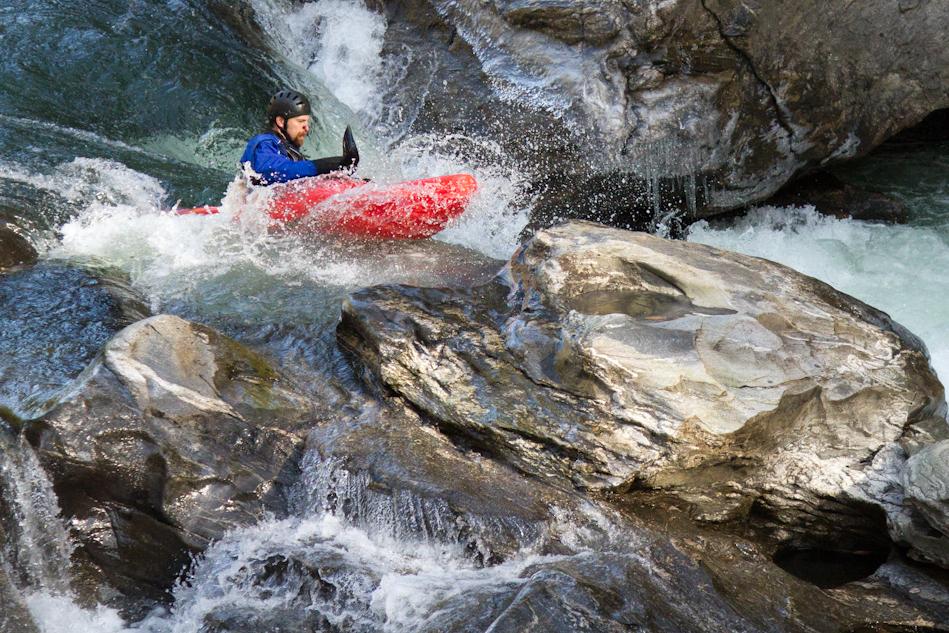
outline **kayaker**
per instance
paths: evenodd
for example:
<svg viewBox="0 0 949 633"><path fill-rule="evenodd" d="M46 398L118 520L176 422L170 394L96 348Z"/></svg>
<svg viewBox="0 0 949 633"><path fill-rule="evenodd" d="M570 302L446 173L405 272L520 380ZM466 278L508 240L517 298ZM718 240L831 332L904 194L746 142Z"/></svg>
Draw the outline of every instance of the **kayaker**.
<svg viewBox="0 0 949 633"><path fill-rule="evenodd" d="M343 137L343 155L312 160L306 159L300 150L310 130L311 107L308 98L297 91L284 89L272 96L267 109L267 113L270 130L250 139L240 160L241 168L249 167L252 171L251 182L256 185L268 185L345 170L353 172L358 164L359 156L350 126L346 128Z"/></svg>

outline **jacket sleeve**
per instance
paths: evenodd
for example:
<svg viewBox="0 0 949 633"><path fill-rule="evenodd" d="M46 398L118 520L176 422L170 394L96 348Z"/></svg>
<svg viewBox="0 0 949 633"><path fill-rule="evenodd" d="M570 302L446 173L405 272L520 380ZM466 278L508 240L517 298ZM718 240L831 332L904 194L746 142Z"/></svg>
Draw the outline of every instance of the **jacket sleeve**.
<svg viewBox="0 0 949 633"><path fill-rule="evenodd" d="M251 165L254 171L260 175L266 184L287 182L298 178L318 175L318 171L314 163L308 160L293 161L280 152L279 143L275 140L262 140L254 150Z"/></svg>

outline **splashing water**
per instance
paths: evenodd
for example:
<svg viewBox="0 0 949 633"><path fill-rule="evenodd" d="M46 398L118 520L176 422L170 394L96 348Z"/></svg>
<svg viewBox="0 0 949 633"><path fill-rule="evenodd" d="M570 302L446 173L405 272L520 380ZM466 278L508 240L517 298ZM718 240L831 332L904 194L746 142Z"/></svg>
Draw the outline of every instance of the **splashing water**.
<svg viewBox="0 0 949 633"><path fill-rule="evenodd" d="M326 622L335 629L355 632L438 631L452 629L452 622L473 617L486 619L485 630L496 615L497 605L506 605L535 568L589 553L589 542L603 538L610 526L609 520L590 507L591 528L576 529L576 518L561 510L552 527L564 542L570 542L573 553L541 554L538 547L525 544L513 558L485 567L464 540L452 537L456 520L475 522L476 516L452 517L447 503L435 501L435 506L407 491L381 492L364 473L350 473L333 460L323 461L315 450L304 459L304 476L294 493L308 509L288 519L271 519L231 533L207 550L188 582L175 588L175 606L167 613L155 613L137 626L151 633L189 633L205 630L210 623L244 622L242 630L271 630L267 625L277 622ZM432 531L427 524L438 525L437 513L442 513L444 531Z"/></svg>
<svg viewBox="0 0 949 633"><path fill-rule="evenodd" d="M386 115L387 83L398 80L399 73L404 73L405 60L396 59L387 64L382 55L386 25L384 16L369 10L362 1L334 0L296 5L278 0L256 0L254 6L258 20L276 48L312 75L327 91L382 135L382 143L390 145L384 157L371 151L363 158L360 173L380 183L389 183L460 172L473 173L479 182L479 191L464 215L435 239L471 248L492 257L504 259L516 249L519 235L528 222L531 199L526 193L529 183L496 143L459 134L437 137L428 134L403 136L404 129L391 127L392 112Z"/></svg>
<svg viewBox="0 0 949 633"><path fill-rule="evenodd" d="M204 630L208 622L227 622L241 618L265 626L267 614L277 618L290 612L297 614L306 613L339 629L356 632L438 630L434 625L450 614L444 613L445 606L471 606L494 592L507 592L526 581L520 576L527 567L552 558L529 556L487 569L478 568L452 548L386 538L351 525L331 514L316 517L266 522L232 533L211 548L187 586L181 586L175 591L176 605L171 613L154 616L141 623L140 630L156 633L189 633ZM332 591L309 595L303 588L315 573Z"/></svg>
<svg viewBox="0 0 949 633"><path fill-rule="evenodd" d="M128 271L134 284L151 297L155 310L171 301L190 298L198 303L204 299L194 294L199 288L234 275L246 282L245 291L251 297L264 277L294 293L301 283L345 290L376 283L403 282L437 283L454 268L465 269L465 260L476 261L463 250L444 249L437 242L352 244L312 235L271 231L265 210L269 192L259 189L248 195L240 179L233 182L216 216L180 216L168 212L167 196L158 181L113 162L78 158L60 169L60 177L29 174L32 183L60 193L81 209L75 217L60 227L61 240L47 255L64 259L100 259ZM499 229L515 215L508 207L480 202L473 204L474 219L453 228L443 241L473 247L495 256L504 256L515 247L514 236ZM507 185L502 178L493 178L482 183L482 196ZM493 234L485 225L499 228ZM271 319L270 311L260 315Z"/></svg>

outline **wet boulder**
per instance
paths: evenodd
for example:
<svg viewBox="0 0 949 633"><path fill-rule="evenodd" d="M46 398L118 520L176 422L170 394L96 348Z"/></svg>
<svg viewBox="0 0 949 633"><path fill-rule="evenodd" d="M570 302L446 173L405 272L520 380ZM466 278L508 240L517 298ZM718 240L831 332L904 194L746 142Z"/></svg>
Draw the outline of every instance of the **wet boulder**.
<svg viewBox="0 0 949 633"><path fill-rule="evenodd" d="M887 542L887 518L902 511L902 474L907 458L937 440L949 437L943 388L934 375L923 344L888 316L820 282L772 262L701 246L579 222L540 232L515 255L504 277L472 291L383 287L356 292L344 306L337 337L388 388L428 415L452 440L502 460L523 473L570 480L578 487L640 494L659 491L686 502L694 518L710 522L751 522L778 542L861 549Z"/></svg>
<svg viewBox="0 0 949 633"><path fill-rule="evenodd" d="M29 241L25 238L9 223L0 223L0 270L18 265L35 263L38 254Z"/></svg>
<svg viewBox="0 0 949 633"><path fill-rule="evenodd" d="M84 576L101 601L113 598L113 588L129 598L166 599L165 592L190 561L190 556L231 528L256 521L267 511L280 513L286 508L285 488L296 476L305 430L313 420L308 402L261 356L208 328L166 314L135 322L112 338L56 407L40 419L30 422L26 431L52 481L75 538L81 546L77 555L84 564Z"/></svg>
<svg viewBox="0 0 949 633"><path fill-rule="evenodd" d="M564 548L559 530L569 523L596 532L584 510L590 503L583 497L550 483L526 478L503 464L456 446L397 397L385 403L369 403L355 416L342 416L310 433L301 483L298 514L331 513L370 531L380 531L396 539L458 546L478 565L496 564L526 549L537 552L561 552Z"/></svg>
<svg viewBox="0 0 949 633"><path fill-rule="evenodd" d="M912 547L911 554L920 559L936 563L949 569L949 440L943 440L924 448L910 458L903 473L903 483L905 494L904 512L894 518L895 530L900 540Z"/></svg>

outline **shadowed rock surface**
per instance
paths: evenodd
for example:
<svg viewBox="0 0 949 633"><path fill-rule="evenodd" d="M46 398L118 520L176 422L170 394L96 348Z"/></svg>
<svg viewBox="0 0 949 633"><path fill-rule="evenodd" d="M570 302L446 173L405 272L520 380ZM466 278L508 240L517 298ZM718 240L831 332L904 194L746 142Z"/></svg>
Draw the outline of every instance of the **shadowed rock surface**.
<svg viewBox="0 0 949 633"><path fill-rule="evenodd" d="M882 313L815 280L774 263L714 249L575 222L539 234L514 255L506 279L468 292L389 286L360 291L345 305L338 335L387 388L404 397L454 440L533 475L572 481L576 486L624 491L660 490L687 501L695 518L712 522L748 521L779 542L858 550L887 542L886 517L904 513L901 478L907 457L948 434L943 387L934 376L922 343Z"/></svg>
<svg viewBox="0 0 949 633"><path fill-rule="evenodd" d="M828 171L818 171L794 182L783 188L774 196L768 200L767 204L775 206L797 206L812 205L821 213L839 218L851 218L859 220L878 221L890 223L905 223L908 219L908 210L905 204L889 196L878 192L868 191L842 181Z"/></svg>
<svg viewBox="0 0 949 633"><path fill-rule="evenodd" d="M12 226L2 222L2 218L0 218L0 270L18 265L35 263L38 254L26 238L22 237Z"/></svg>
<svg viewBox="0 0 949 633"><path fill-rule="evenodd" d="M165 599L164 591L189 562L189 555L204 548L211 539L220 538L227 529L260 520L263 511L285 511L285 486L296 478L305 429L313 420L309 405L263 358L210 329L165 314L137 322L114 337L72 387L69 395L50 413L28 425L28 435L52 479L64 513L79 544L88 588L107 601L110 586L133 598Z"/></svg>
<svg viewBox="0 0 949 633"><path fill-rule="evenodd" d="M376 1L369 4L385 12L389 24L384 54L390 61L411 50L414 63L386 97L417 131L462 131L493 136L522 159L545 196L538 212L548 222L562 214L643 226L652 214L675 210L699 217L765 200L789 180L818 167L865 154L889 137L949 104L949 53L944 45L949 17L938 0L876 5L839 0L811 4L726 0L633 2L620 0L529 0L482 2L471 0ZM604 200L613 208L610 217L603 217Z"/></svg>

